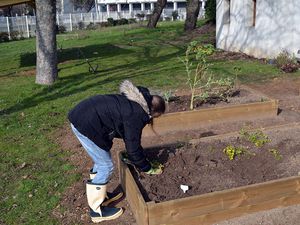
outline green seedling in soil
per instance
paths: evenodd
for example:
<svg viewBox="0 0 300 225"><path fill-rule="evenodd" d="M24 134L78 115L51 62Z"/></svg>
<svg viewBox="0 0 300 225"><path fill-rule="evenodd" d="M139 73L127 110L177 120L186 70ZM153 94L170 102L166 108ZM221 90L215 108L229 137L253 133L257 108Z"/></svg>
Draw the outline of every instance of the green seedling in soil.
<svg viewBox="0 0 300 225"><path fill-rule="evenodd" d="M237 147L230 145L226 147L223 151L229 158L231 160L232 160L236 157L245 153L246 151L247 150L242 147Z"/></svg>
<svg viewBox="0 0 300 225"><path fill-rule="evenodd" d="M270 142L271 141L268 136L261 131L262 130L257 130L252 132L246 131L246 130L242 128L240 132L240 135L252 143L257 147L261 147L265 145L265 144Z"/></svg>
<svg viewBox="0 0 300 225"><path fill-rule="evenodd" d="M170 102L170 98L172 97L172 92L173 91L169 90L165 92L164 91L163 96L164 99L167 103Z"/></svg>
<svg viewBox="0 0 300 225"><path fill-rule="evenodd" d="M277 160L281 160L282 159L282 155L280 153L277 149L269 149L269 152L273 154L274 158Z"/></svg>

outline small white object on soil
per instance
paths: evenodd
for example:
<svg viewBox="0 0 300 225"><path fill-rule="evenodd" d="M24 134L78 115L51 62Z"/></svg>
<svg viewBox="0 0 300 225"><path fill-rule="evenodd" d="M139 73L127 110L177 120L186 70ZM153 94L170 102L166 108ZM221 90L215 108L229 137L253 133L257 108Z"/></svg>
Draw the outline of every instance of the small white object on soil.
<svg viewBox="0 0 300 225"><path fill-rule="evenodd" d="M185 194L188 189L189 191L189 186L185 185L180 185L180 187L183 191Z"/></svg>

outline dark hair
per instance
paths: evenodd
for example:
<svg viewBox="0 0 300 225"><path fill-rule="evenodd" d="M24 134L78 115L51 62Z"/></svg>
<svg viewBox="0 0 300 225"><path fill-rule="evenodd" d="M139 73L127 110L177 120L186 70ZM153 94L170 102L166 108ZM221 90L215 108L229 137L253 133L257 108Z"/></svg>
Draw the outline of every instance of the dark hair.
<svg viewBox="0 0 300 225"><path fill-rule="evenodd" d="M151 106L151 112L150 112L152 116L157 113L162 114L164 113L166 108L164 99L160 96L156 95L152 95ZM153 118L151 118L150 121L150 127L154 133L155 135L159 136L159 134L154 130L153 125Z"/></svg>
<svg viewBox="0 0 300 225"><path fill-rule="evenodd" d="M162 114L166 112L165 111L166 108L164 99L161 96L157 95L153 95L152 97L151 110L151 114L154 113L158 113Z"/></svg>

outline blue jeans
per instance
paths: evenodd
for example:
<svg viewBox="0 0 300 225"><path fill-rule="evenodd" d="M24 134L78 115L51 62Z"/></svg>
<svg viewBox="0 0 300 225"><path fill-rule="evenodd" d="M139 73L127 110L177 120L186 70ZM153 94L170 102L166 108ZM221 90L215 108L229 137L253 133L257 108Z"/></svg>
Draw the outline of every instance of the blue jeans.
<svg viewBox="0 0 300 225"><path fill-rule="evenodd" d="M106 184L109 180L114 168L110 152L102 149L98 146L92 141L88 138L82 134L71 124L71 127L75 135L78 139L83 147L94 162L93 171L97 173L95 177L92 181L92 183L97 184Z"/></svg>

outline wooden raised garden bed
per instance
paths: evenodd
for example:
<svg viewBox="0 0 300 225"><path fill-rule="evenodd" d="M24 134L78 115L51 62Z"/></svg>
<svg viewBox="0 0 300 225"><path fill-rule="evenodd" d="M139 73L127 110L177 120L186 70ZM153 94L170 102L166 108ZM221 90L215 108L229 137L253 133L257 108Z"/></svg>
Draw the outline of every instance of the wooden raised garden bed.
<svg viewBox="0 0 300 225"><path fill-rule="evenodd" d="M158 118L153 120L153 128L157 133L161 135L170 132L190 130L196 129L200 128L204 124L209 124L221 121L234 120L243 119L241 118L259 117L276 116L278 112L278 100L271 99L271 98L248 87L244 86L243 88L250 92L254 92L260 96L255 102L251 101L251 103L231 104L219 106L216 103L215 107L202 108L191 111L187 111L167 113ZM143 136L149 136L153 135L152 129L148 126L146 126L143 131Z"/></svg>
<svg viewBox="0 0 300 225"><path fill-rule="evenodd" d="M163 201L154 201L150 199L145 200L140 184L137 183L135 173L125 164L119 159L120 182L126 195L127 200L139 225L180 225L184 224L193 225L206 225L246 214L300 203L300 176L296 176L299 167L297 161L293 166L287 161L291 158L299 157L297 149L300 143L296 138L292 143L289 138L291 136L289 132L300 134L300 124L289 125L265 129L273 132L271 138L276 141L276 145L266 144L265 149L261 148L256 148L257 158L245 157L240 159L243 165L248 160L251 172L251 162L257 162L261 156L273 165L281 164L289 167L293 167L293 171L289 174L296 174L286 178L284 168L282 171L282 178L258 183L252 183L248 185L214 191L207 193ZM226 158L220 157L220 152L208 150L208 154L199 156L201 163L207 155L214 157L221 163L232 163L228 168L236 166L238 171L241 170L237 161L230 161ZM201 144L206 147L211 143L215 144L216 140L220 140L229 135L221 135L220 137L216 136L203 138L196 140L192 140L188 143L192 145ZM270 148L280 148L283 158L282 162L275 159L271 163L272 157L267 151ZM179 151L179 155L186 155L189 147ZM206 165L200 165L198 174L205 171ZM150 179L154 179L154 184L167 185L157 181L153 175ZM235 139L231 137L230 141L224 143L228 144L233 140L238 140L238 143L243 144L239 138ZM269 164L260 159L260 163L255 166ZM217 170L221 168L212 166L211 171ZM215 146L222 146L221 140ZM194 154L195 149L191 149L190 154ZM271 173L271 179L274 174L277 175L276 171ZM258 174L256 170L257 176L262 176L263 172ZM175 161L171 161L168 165L171 166ZM173 153L170 149L164 152ZM233 176L237 176L232 169ZM214 165L216 160L207 160L212 161ZM292 127L293 131L288 131ZM293 146L291 150L287 148ZM190 160L188 163L193 164ZM267 168L271 171L273 169Z"/></svg>

